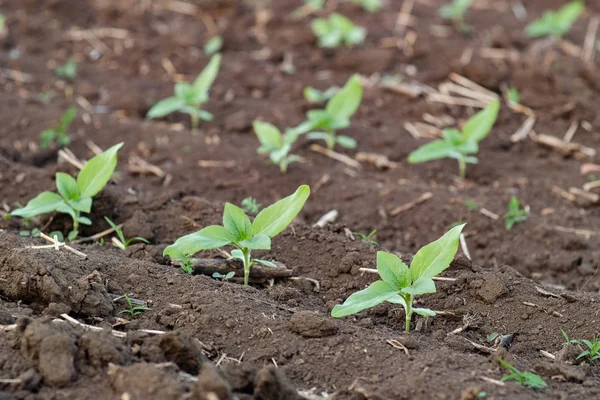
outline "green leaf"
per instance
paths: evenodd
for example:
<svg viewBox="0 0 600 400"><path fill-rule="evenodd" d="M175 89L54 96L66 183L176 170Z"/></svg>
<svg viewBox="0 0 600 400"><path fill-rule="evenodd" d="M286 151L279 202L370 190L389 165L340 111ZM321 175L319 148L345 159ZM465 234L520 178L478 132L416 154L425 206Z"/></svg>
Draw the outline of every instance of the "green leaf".
<svg viewBox="0 0 600 400"><path fill-rule="evenodd" d="M64 201L61 196L53 192L43 192L29 201L25 207L14 210L8 215L12 216L16 216L29 219L41 214L49 213L55 211Z"/></svg>
<svg viewBox="0 0 600 400"><path fill-rule="evenodd" d="M488 134L496 121L500 106L499 100L494 100L483 110L477 113L466 122L462 130L464 138L468 141L478 142L484 139Z"/></svg>
<svg viewBox="0 0 600 400"><path fill-rule="evenodd" d="M569 31L572 25L577 19L584 9L584 3L580 1L573 1L563 6L559 11L545 11L541 18L529 24L526 28L526 34L531 37L537 37L541 36L552 35L560 37Z"/></svg>
<svg viewBox="0 0 600 400"><path fill-rule="evenodd" d="M300 211L310 194L310 189L308 185L302 185L297 189L295 193L285 198L262 210L255 218L252 225L252 235L263 233L272 238L281 232L290 224Z"/></svg>
<svg viewBox="0 0 600 400"><path fill-rule="evenodd" d="M231 256L234 258L238 259L243 260L244 256L243 257L243 252L239 249L233 249L231 252Z"/></svg>
<svg viewBox="0 0 600 400"><path fill-rule="evenodd" d="M334 318L338 318L354 314L373 307L390 299L398 296L397 291L384 281L375 281L368 287L349 296L342 305L335 305L330 313Z"/></svg>
<svg viewBox="0 0 600 400"><path fill-rule="evenodd" d="M336 142L341 146L345 148L352 149L356 148L357 146L357 141L354 139L350 137L342 135L338 135L336 138Z"/></svg>
<svg viewBox="0 0 600 400"><path fill-rule="evenodd" d="M347 82L344 87L329 100L325 109L327 113L336 119L348 119L357 111L362 99L363 90L359 75L353 75Z"/></svg>
<svg viewBox="0 0 600 400"><path fill-rule="evenodd" d="M242 209L230 203L225 204L223 216L223 225L232 235L235 239L235 241L241 241L249 238L251 234L251 222L249 218Z"/></svg>
<svg viewBox="0 0 600 400"><path fill-rule="evenodd" d="M89 213L91 210L92 202L92 198L88 196L86 196L76 200L67 200L68 204L74 209L82 212Z"/></svg>
<svg viewBox="0 0 600 400"><path fill-rule="evenodd" d="M432 317L436 316L436 313L432 310L424 308L412 308L413 312L419 315L427 317Z"/></svg>
<svg viewBox="0 0 600 400"><path fill-rule="evenodd" d="M204 50L205 54L212 56L220 51L223 45L223 39L219 36L217 35L208 40L204 46Z"/></svg>
<svg viewBox="0 0 600 400"><path fill-rule="evenodd" d="M221 54L217 54L213 56L208 64L194 82L193 87L195 92L203 93L206 98L208 97L208 93L218 74L220 66L221 60Z"/></svg>
<svg viewBox="0 0 600 400"><path fill-rule="evenodd" d="M125 245L126 240L125 239L124 235L121 228L110 219L108 217L104 216L104 218L106 221L113 229L117 235L120 241Z"/></svg>
<svg viewBox="0 0 600 400"><path fill-rule="evenodd" d="M87 196L93 197L103 189L110 179L117 164L117 151L123 146L122 142L111 147L102 153L94 157L87 162L77 176L77 183L82 197Z"/></svg>
<svg viewBox="0 0 600 400"><path fill-rule="evenodd" d="M405 263L397 256L395 254L379 251L377 254L377 270L382 279L393 288L398 291L411 285L411 275L409 270Z"/></svg>
<svg viewBox="0 0 600 400"><path fill-rule="evenodd" d="M253 236L252 238L238 242L238 245L243 248L254 250L270 250L271 246L271 239L265 234L260 233Z"/></svg>
<svg viewBox="0 0 600 400"><path fill-rule="evenodd" d="M407 293L413 295L419 295L429 293L436 293L436 287L434 282L431 278L421 277L411 284L412 285L403 289L402 292Z"/></svg>
<svg viewBox="0 0 600 400"><path fill-rule="evenodd" d="M444 140L435 140L420 147L416 150L410 153L408 160L409 163L420 163L449 157L455 151L454 146L450 143Z"/></svg>
<svg viewBox="0 0 600 400"><path fill-rule="evenodd" d="M175 259L192 254L202 250L206 250L218 248L226 245L232 243L235 239L231 233L222 226L217 225L213 225L202 229L200 231L178 238L175 243L169 246L164 250L163 255Z"/></svg>
<svg viewBox="0 0 600 400"><path fill-rule="evenodd" d="M272 262L265 260L258 259L254 259L253 261L260 264L264 265L271 268L277 268L276 264L275 264Z"/></svg>
<svg viewBox="0 0 600 400"><path fill-rule="evenodd" d="M150 108L146 116L148 118L159 118L172 113L181 109L185 104L185 100L181 98L177 97L170 97L160 101Z"/></svg>
<svg viewBox="0 0 600 400"><path fill-rule="evenodd" d="M80 195L80 190L75 179L70 175L59 171L56 175L56 186L60 194L64 199L69 200L75 200L79 199Z"/></svg>
<svg viewBox="0 0 600 400"><path fill-rule="evenodd" d="M254 121L253 128L261 144L267 152L271 149L277 149L281 147L282 143L282 136L280 130L275 126L269 123L261 121Z"/></svg>
<svg viewBox="0 0 600 400"><path fill-rule="evenodd" d="M132 243L136 241L141 242L148 244L150 244L150 241L142 237L137 236L127 240L124 242L123 243L125 247L129 247Z"/></svg>
<svg viewBox="0 0 600 400"><path fill-rule="evenodd" d="M193 95L193 89L191 85L185 82L177 82L174 87L174 89L175 97L185 102L189 97ZM164 99L167 100L169 99Z"/></svg>
<svg viewBox="0 0 600 400"><path fill-rule="evenodd" d="M410 271L413 282L422 277L427 278L433 278L443 271L448 268L450 264L453 260L458 248L460 235L463 229L466 224L462 224L450 230L439 239L421 248L415 255L411 263Z"/></svg>

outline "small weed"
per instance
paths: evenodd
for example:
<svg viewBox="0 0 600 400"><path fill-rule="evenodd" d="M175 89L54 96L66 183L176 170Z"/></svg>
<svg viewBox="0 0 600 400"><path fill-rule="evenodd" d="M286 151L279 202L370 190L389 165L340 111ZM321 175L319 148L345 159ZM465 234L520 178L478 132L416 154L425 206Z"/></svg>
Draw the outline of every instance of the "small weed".
<svg viewBox="0 0 600 400"><path fill-rule="evenodd" d="M371 245L378 246L379 246L379 243L373 240L372 239L378 230L374 229L367 235L364 234L359 232L352 232L353 235L358 237L364 242Z"/></svg>
<svg viewBox="0 0 600 400"><path fill-rule="evenodd" d="M118 237L118 239L113 237L113 242L114 246L119 248L123 250L136 241L145 243L150 244L148 240L142 237L134 237L129 239L125 239L122 229L106 216L104 217L107 222L114 230Z"/></svg>
<svg viewBox="0 0 600 400"><path fill-rule="evenodd" d="M241 205L243 210L248 213L252 214L256 214L260 211L262 204L258 203L256 199L252 197L247 197L242 200Z"/></svg>
<svg viewBox="0 0 600 400"><path fill-rule="evenodd" d="M193 266L197 259L189 257L185 254L181 254L175 258L179 261L181 269L186 273L191 274L193 273Z"/></svg>
<svg viewBox="0 0 600 400"><path fill-rule="evenodd" d="M272 163L279 166L282 173L286 173L289 165L292 163L301 161L301 157L293 154L289 154L299 135L294 130L289 130L284 134L275 126L269 123L260 121L254 121L253 125L254 131L262 145L257 150L257 154L269 154L269 158Z"/></svg>
<svg viewBox="0 0 600 400"><path fill-rule="evenodd" d="M226 274L222 274L218 272L213 273L212 277L215 279L223 281L227 281L232 278L234 277L235 273L234 271L231 271Z"/></svg>
<svg viewBox="0 0 600 400"><path fill-rule="evenodd" d="M591 365L595 365L596 360L600 359L600 342L595 337L591 340L582 339L584 340L570 339L565 331L561 329L562 334L565 339L565 344L572 344L581 346L585 349L577 356L577 360L581 359L585 357Z"/></svg>
<svg viewBox="0 0 600 400"><path fill-rule="evenodd" d="M506 230L511 230L514 225L526 221L528 218L529 211L528 207L521 209L519 200L513 195L510 200L508 206L508 211L504 215Z"/></svg>
<svg viewBox="0 0 600 400"><path fill-rule="evenodd" d="M533 22L526 27L526 34L531 37L552 36L557 38L561 37L569 31L572 25L578 18L581 13L584 9L584 5L583 1L572 1L557 11L545 11L540 19Z"/></svg>
<svg viewBox="0 0 600 400"><path fill-rule="evenodd" d="M494 343L495 341L500 335L498 332L493 332L484 337L479 339L481 343L484 343L490 345Z"/></svg>
<svg viewBox="0 0 600 400"><path fill-rule="evenodd" d="M221 36L215 36L208 40L204 46L204 51L206 55L212 56L220 52L222 48L223 44L223 40Z"/></svg>
<svg viewBox="0 0 600 400"><path fill-rule="evenodd" d="M55 92L51 90L49 90L44 92L40 92L35 95L34 100L40 103L44 104L48 104L55 96Z"/></svg>
<svg viewBox="0 0 600 400"><path fill-rule="evenodd" d="M55 68L54 73L59 77L68 80L72 80L76 77L78 69L77 63L71 57L66 63Z"/></svg>
<svg viewBox="0 0 600 400"><path fill-rule="evenodd" d="M60 119L58 124L54 127L43 131L40 135L40 143L39 147L42 149L48 149L54 144L60 147L68 146L70 143L70 138L68 134L68 130L76 114L76 107L72 107L67 109Z"/></svg>
<svg viewBox="0 0 600 400"><path fill-rule="evenodd" d="M366 30L362 27L356 25L349 19L338 13L333 13L326 19L315 19L312 23L312 31L317 36L319 46L325 48L335 48L343 44L347 46L352 46L364 42L366 35Z"/></svg>
<svg viewBox="0 0 600 400"><path fill-rule="evenodd" d="M513 380L517 381L520 385L530 389L537 389L541 390L547 387L547 385L543 379L539 376L533 373L525 371L526 372L521 372L516 368L502 359L498 359L501 365L508 369L511 373L501 378L502 382Z"/></svg>
<svg viewBox="0 0 600 400"><path fill-rule="evenodd" d="M136 316L141 314L141 313L145 311L151 310L151 309L145 306L134 306L132 303L131 299L126 295L124 297L126 301L129 308L121 311L117 314L129 314L132 319Z"/></svg>
<svg viewBox="0 0 600 400"><path fill-rule="evenodd" d="M441 17L452 21L458 31L464 34L470 32L471 28L464 22L464 18L467 11L472 4L473 0L452 0L450 3L441 7L439 12Z"/></svg>

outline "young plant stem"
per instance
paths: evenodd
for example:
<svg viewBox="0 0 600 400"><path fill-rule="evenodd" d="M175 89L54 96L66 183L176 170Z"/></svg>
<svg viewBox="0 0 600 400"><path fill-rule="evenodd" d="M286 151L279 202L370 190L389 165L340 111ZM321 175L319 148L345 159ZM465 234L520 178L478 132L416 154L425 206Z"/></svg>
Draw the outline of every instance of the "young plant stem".
<svg viewBox="0 0 600 400"><path fill-rule="evenodd" d="M465 157L460 157L459 159L458 157L459 169L459 174L460 178L464 180L466 176L466 160L463 158Z"/></svg>
<svg viewBox="0 0 600 400"><path fill-rule="evenodd" d="M326 142L329 150L333 150L335 146L336 140L335 133L331 130L327 130L328 137Z"/></svg>
<svg viewBox="0 0 600 400"><path fill-rule="evenodd" d="M249 278L250 270L252 264L250 256L251 253L249 249L241 249L243 254L244 274L244 285L247 286L249 282Z"/></svg>
<svg viewBox="0 0 600 400"><path fill-rule="evenodd" d="M406 316L405 323L405 332L408 333L410 332L410 327L412 316L413 311L412 310L412 306L413 296L409 294L404 295L403 297L406 303L406 308L405 312Z"/></svg>
<svg viewBox="0 0 600 400"><path fill-rule="evenodd" d="M191 126L193 130L194 130L198 129L199 125L199 117L196 111L190 113L191 119Z"/></svg>

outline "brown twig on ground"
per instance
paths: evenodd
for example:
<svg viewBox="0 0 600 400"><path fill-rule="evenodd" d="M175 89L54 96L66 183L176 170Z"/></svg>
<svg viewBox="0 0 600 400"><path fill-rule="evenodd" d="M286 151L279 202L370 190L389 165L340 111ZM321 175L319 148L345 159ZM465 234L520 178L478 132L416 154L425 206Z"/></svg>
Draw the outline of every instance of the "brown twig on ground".
<svg viewBox="0 0 600 400"><path fill-rule="evenodd" d="M127 167L129 172L133 173L142 174L152 174L160 178L164 178L166 174L162 169L148 162L140 157L136 155L131 155L129 158Z"/></svg>
<svg viewBox="0 0 600 400"><path fill-rule="evenodd" d="M545 134L537 134L532 130L529 135L535 143L557 150L564 154L580 153L586 156L593 157L596 155L596 150L592 148L582 145L578 143L566 142L562 139L557 137Z"/></svg>
<svg viewBox="0 0 600 400"><path fill-rule="evenodd" d="M423 194L418 198L410 202L400 206L390 211L389 213L391 216L395 216L401 213L409 210L417 205L418 205L428 200L433 197L433 193L429 192L427 192Z"/></svg>
<svg viewBox="0 0 600 400"><path fill-rule="evenodd" d="M528 136L532 129L536 121L535 116L531 115L524 122L510 138L511 142L515 143L524 139Z"/></svg>
<svg viewBox="0 0 600 400"><path fill-rule="evenodd" d="M590 20L586 34L583 47L580 56L583 61L590 64L593 60L595 52L596 38L599 26L600 26L600 17L594 15Z"/></svg>
<svg viewBox="0 0 600 400"><path fill-rule="evenodd" d="M382 154L362 152L358 152L355 157L357 161L370 164L379 169L385 170L386 169L393 169L397 167L398 163L390 161L387 156Z"/></svg>
<svg viewBox="0 0 600 400"><path fill-rule="evenodd" d="M84 163L77 158L68 148L66 148L58 151L58 155L59 159L61 159L67 162L76 167L76 168L81 170L83 167Z"/></svg>
<svg viewBox="0 0 600 400"><path fill-rule="evenodd" d="M567 233L571 233L589 238L589 237L594 236L600 236L600 232L598 231L594 231L586 229L574 228L560 226L554 225L556 226L551 226L551 229L561 232Z"/></svg>
<svg viewBox="0 0 600 400"><path fill-rule="evenodd" d="M407 347L397 340L391 339L392 340L387 340L386 343L390 344L392 347L403 350L404 352L407 356L410 356L410 353Z"/></svg>
<svg viewBox="0 0 600 400"><path fill-rule="evenodd" d="M40 237L53 244L51 245L53 246L31 246L28 248L51 248L60 249L58 248L63 247L67 250L77 255L87 259L88 256L80 251L75 249L72 247L67 245L63 242L58 241L41 232L40 233Z"/></svg>
<svg viewBox="0 0 600 400"><path fill-rule="evenodd" d="M236 166L237 162L234 160L228 160L224 161L216 160L200 160L199 159L198 164L201 168L232 168Z"/></svg>
<svg viewBox="0 0 600 400"><path fill-rule="evenodd" d="M332 223L336 221L340 213L336 210L331 210L322 216L313 226L314 229L314 227L323 228L330 223Z"/></svg>
<svg viewBox="0 0 600 400"><path fill-rule="evenodd" d="M313 143L310 147L310 150L315 152L326 156L342 163L352 168L358 169L362 168L361 164L357 161L343 154L335 152L335 151L327 149L321 146Z"/></svg>
<svg viewBox="0 0 600 400"><path fill-rule="evenodd" d="M579 127L579 122L577 121L573 121L569 127L563 138L563 141L567 143L571 142L571 141L574 136L574 135Z"/></svg>
<svg viewBox="0 0 600 400"><path fill-rule="evenodd" d="M236 276L240 277L244 275L243 263L240 259L196 259L196 261L192 266L193 274L197 275L199 274L212 276L216 272L225 275L230 272L235 272ZM251 280L258 280L262 281L270 279L292 277L293 271L285 266L285 264L278 262L272 262L277 266L274 268L265 266L257 263L253 264L249 275Z"/></svg>
<svg viewBox="0 0 600 400"><path fill-rule="evenodd" d="M101 238L114 232L116 230L112 227L108 229L91 236L85 238L81 238L71 242L71 243L75 244L89 242L97 240ZM116 226L119 228L122 228L123 224L120 224Z"/></svg>

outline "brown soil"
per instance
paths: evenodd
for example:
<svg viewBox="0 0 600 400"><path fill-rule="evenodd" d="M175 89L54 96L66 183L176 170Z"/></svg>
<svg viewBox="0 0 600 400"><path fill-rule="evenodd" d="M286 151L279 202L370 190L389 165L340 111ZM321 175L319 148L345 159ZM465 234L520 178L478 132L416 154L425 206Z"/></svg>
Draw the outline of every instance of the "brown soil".
<svg viewBox="0 0 600 400"><path fill-rule="evenodd" d="M598 368L575 361L560 332L562 328L573 338L592 338L598 334L600 213L596 204L568 201L552 188L580 187L590 179L579 168L597 158L566 156L526 140L513 144L509 139L526 118L504 107L490 136L481 143L480 164L469 168L466 182L456 180L456 166L452 160L409 166L406 155L425 141L417 141L402 128L405 122L421 121L423 113L465 120L475 110L401 96L376 87L366 89L362 105L345 134L358 139L360 151L382 154L400 165L384 172L366 163L356 172L299 144L298 153L306 159L284 175L256 155L257 141L250 126L258 117L282 127L298 124L309 106L301 95L305 85L322 89L343 83L351 74L402 73L406 80L436 86L455 71L499 94L502 84L518 87L522 103L536 111L535 132L562 137L574 120L582 124L572 141L594 148L599 147L600 76L597 69L561 52L556 45L523 37L522 26L560 1L523 1L528 13L527 21L517 20L508 1L482 3L468 14L475 34L462 37L436 15L440 1L417 1L413 11L417 36L412 55L380 44L392 36L402 1L388 1L381 13L368 14L355 5L339 2L337 9L369 30L366 43L354 49L321 50L316 47L307 19L295 20L289 16L301 1L275 1L263 8L253 1L200 1L192 16L172 9L171 1L47 0L0 1L0 12L7 17L8 35L1 40L0 153L0 198L8 210L53 187L56 171L76 172L73 166L57 162L57 150L41 151L35 147L41 131L55 122L68 106L78 105L70 149L80 158L89 158L88 139L103 149L122 140L118 179L94 199L93 225L82 233L84 237L107 229L103 215L123 224L126 236L146 236L153 245L135 245L125 251L97 243L74 246L88 255L87 260L62 250L26 248L42 241L19 237L23 220L0 221L0 399L128 398L137 399L224 398L295 399L301 393L340 399L472 399L483 390L489 399L591 399L600 396ZM295 224L274 240L269 256L293 269L298 279L248 287L183 273L161 256L163 248L180 236L219 221L223 203L251 196L268 205L306 182L314 191ZM457 281L438 283L438 292L417 301L443 313L434 319L415 319L412 334L402 335L403 310L387 304L339 321L327 316L332 307L374 279L359 267L374 267L376 247L346 237L344 230L367 232L375 228L381 248L407 255L440 236L454 221L467 221L466 236L474 264L461 255L445 275ZM207 107L216 117L193 132L185 115L175 114L160 122L142 119L154 102L172 94L173 80L191 80L208 61L201 48L209 35L206 15L214 19L224 40L224 62ZM504 374L495 360L500 356L544 377L550 388L538 393L509 382L502 387L481 378L500 379ZM501 218L513 193L532 209L529 219L507 232ZM517 335L507 354L488 354L472 345L492 332ZM589 2L587 11L565 38L581 47L590 20L600 9L598 3ZM128 159L135 154L166 171L168 179L128 172ZM114 297L125 294L147 302L151 310L124 321L125 302ZM57 79L52 69L71 57L77 60L80 72L72 83ZM111 27L126 30L126 37L74 38L69 32ZM481 47L516 50L517 60L492 60L479 55ZM341 212L337 223L322 230L310 226L331 208ZM389 212L427 192L434 194L430 200L394 217ZM68 231L68 219L43 217L31 225ZM464 206L467 199L501 216L497 221ZM64 314L105 331L88 331L63 319ZM56 96L46 105L35 101L35 94L52 90ZM199 160L232 162L223 168L199 167ZM280 67L283 60L292 60L297 72L288 76ZM461 64L460 58L468 47L474 51L469 64ZM555 226L588 230L590 234L559 231ZM541 349L557 355L556 362L542 356ZM437 35L437 24L447 27L448 36ZM408 351L392 347L390 339L402 343ZM262 29L255 22L268 18Z"/></svg>

